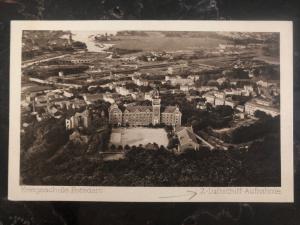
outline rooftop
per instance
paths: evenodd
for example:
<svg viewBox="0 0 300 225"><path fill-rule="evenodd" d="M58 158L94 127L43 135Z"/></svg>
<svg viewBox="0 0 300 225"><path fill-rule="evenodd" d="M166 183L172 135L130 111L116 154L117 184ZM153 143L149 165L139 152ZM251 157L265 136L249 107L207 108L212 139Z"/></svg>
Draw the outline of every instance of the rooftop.
<svg viewBox="0 0 300 225"><path fill-rule="evenodd" d="M176 133L180 142L181 145L184 145L189 143L192 142L198 143L197 140L197 139L191 127L181 127L177 129L176 128Z"/></svg>
<svg viewBox="0 0 300 225"><path fill-rule="evenodd" d="M174 113L176 110L177 109L179 108L175 106L168 106L164 109L163 113Z"/></svg>
<svg viewBox="0 0 300 225"><path fill-rule="evenodd" d="M272 106L268 106L256 103L257 102L253 99L245 103L245 106L248 105L254 106L260 108L268 110L273 110L271 111L278 112L279 114L280 110L280 109L277 108Z"/></svg>
<svg viewBox="0 0 300 225"><path fill-rule="evenodd" d="M142 106L139 105L135 106L128 106L125 110L125 111L128 110L130 112L144 112L149 111L147 112L152 112L152 106Z"/></svg>

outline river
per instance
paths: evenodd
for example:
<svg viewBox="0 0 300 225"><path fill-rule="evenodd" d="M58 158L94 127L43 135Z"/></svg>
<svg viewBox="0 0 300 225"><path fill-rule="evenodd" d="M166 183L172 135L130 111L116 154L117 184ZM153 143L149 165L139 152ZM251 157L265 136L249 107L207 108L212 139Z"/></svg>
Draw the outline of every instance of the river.
<svg viewBox="0 0 300 225"><path fill-rule="evenodd" d="M72 31L72 38L74 41L78 41L86 43L87 47L87 50L90 52L104 52L108 49L113 46L113 44L103 43L96 42L94 39L95 36L107 33L110 34L114 34L114 32L96 31Z"/></svg>

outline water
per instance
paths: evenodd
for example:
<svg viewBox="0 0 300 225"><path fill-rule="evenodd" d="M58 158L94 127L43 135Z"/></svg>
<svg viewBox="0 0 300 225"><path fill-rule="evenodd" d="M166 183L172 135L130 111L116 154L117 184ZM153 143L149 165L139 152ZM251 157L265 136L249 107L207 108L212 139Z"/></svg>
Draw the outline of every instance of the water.
<svg viewBox="0 0 300 225"><path fill-rule="evenodd" d="M110 33L115 34L115 32L97 31L72 31L72 37L74 41L78 41L86 43L87 47L87 50L90 52L104 52L114 45L115 44L104 43L96 42L94 39L95 36L105 34L105 33L112 34Z"/></svg>

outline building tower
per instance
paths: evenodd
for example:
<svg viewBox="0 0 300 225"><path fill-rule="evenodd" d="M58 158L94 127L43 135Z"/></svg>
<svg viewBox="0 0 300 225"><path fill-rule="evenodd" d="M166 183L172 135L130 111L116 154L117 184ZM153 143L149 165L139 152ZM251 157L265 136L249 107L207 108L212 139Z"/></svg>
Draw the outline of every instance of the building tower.
<svg viewBox="0 0 300 225"><path fill-rule="evenodd" d="M83 112L81 117L80 120L82 117L82 121L80 121L80 125L84 127L85 128L90 128L91 124L92 126L93 116L90 108L87 107L85 111Z"/></svg>
<svg viewBox="0 0 300 225"><path fill-rule="evenodd" d="M160 123L160 113L161 101L158 90L155 89L153 92L152 97L152 103L153 111L152 120L152 124L155 125Z"/></svg>
<svg viewBox="0 0 300 225"><path fill-rule="evenodd" d="M121 110L119 109L118 105L114 103L114 104L111 105L108 111L109 115L109 123L115 125L119 125L119 126L121 125L123 121L121 120L123 120L123 114ZM124 121L124 122L128 122L126 121Z"/></svg>

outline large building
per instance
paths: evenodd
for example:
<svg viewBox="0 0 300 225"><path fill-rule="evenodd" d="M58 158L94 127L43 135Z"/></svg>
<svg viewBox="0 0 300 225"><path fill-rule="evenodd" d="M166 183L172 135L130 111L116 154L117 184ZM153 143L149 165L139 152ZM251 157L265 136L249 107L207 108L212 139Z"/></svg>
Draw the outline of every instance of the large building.
<svg viewBox="0 0 300 225"><path fill-rule="evenodd" d="M233 101L231 97L226 97L225 93L221 92L207 92L209 93L205 93L203 96L206 100L207 103L209 103L214 106L222 105L226 105L231 107L234 108L238 103L237 101Z"/></svg>
<svg viewBox="0 0 300 225"><path fill-rule="evenodd" d="M109 109L109 124L119 125L140 126L156 125L163 123L163 124L175 126L181 126L181 118L182 114L180 111L178 106L167 106L162 113L161 110L161 101L158 90L155 90L152 95L152 106L144 106L136 105L132 106L127 106L123 112L119 108L116 104L111 105Z"/></svg>
<svg viewBox="0 0 300 225"><path fill-rule="evenodd" d="M139 86L148 86L149 84L148 80L140 78L138 78L133 76L132 79L135 84Z"/></svg>
<svg viewBox="0 0 300 225"><path fill-rule="evenodd" d="M254 113L257 111L261 111L266 113L267 114L272 116L273 117L280 115L280 109L273 106L264 104L261 104L261 101L254 99L245 103L245 113L246 113L252 116L256 114Z"/></svg>
<svg viewBox="0 0 300 225"><path fill-rule="evenodd" d="M153 111L152 106L128 106L124 111L123 113L122 124L126 125L127 124L135 126L145 126L151 124L151 123L154 124L153 115Z"/></svg>
<svg viewBox="0 0 300 225"><path fill-rule="evenodd" d="M91 124L91 114L89 110L88 109L82 112L83 113L76 112L73 116L66 118L65 123L67 131L75 128L89 128Z"/></svg>
<svg viewBox="0 0 300 225"><path fill-rule="evenodd" d="M110 108L109 109L109 123L112 124L121 125L123 120L122 117L122 111L119 109L117 104L112 104Z"/></svg>
<svg viewBox="0 0 300 225"><path fill-rule="evenodd" d="M193 131L192 127L180 127L176 129L176 133L179 141L178 150L180 152L182 152L188 149L191 149L198 150L200 145L199 144L197 140L196 136Z"/></svg>
<svg viewBox="0 0 300 225"><path fill-rule="evenodd" d="M187 78L183 78L179 76L174 77L166 76L165 77L165 81L169 81L171 84L172 85L190 85L190 86L194 85L194 79Z"/></svg>
<svg viewBox="0 0 300 225"><path fill-rule="evenodd" d="M129 91L126 87L120 86L116 86L118 87L115 87L116 92L121 95L125 96L130 94L130 89Z"/></svg>
<svg viewBox="0 0 300 225"><path fill-rule="evenodd" d="M167 125L173 125L180 126L181 124L181 117L182 115L179 109L179 107L175 106L167 106L161 114L161 123L163 123Z"/></svg>

